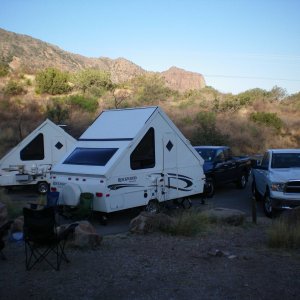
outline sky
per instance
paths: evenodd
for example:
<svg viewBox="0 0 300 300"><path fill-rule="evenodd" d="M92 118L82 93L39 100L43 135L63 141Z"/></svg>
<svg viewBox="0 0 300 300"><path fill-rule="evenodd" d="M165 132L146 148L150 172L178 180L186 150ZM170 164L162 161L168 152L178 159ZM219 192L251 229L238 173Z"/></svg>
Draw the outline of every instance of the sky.
<svg viewBox="0 0 300 300"><path fill-rule="evenodd" d="M64 50L90 57L108 57L113 59L123 57L149 71L164 71L173 66L203 74L207 85L211 86L222 92L235 94L254 88L271 89L275 86L285 89L288 94L300 92L300 0L151 0L0 0L0 27L6 30L31 36L55 45Z"/></svg>

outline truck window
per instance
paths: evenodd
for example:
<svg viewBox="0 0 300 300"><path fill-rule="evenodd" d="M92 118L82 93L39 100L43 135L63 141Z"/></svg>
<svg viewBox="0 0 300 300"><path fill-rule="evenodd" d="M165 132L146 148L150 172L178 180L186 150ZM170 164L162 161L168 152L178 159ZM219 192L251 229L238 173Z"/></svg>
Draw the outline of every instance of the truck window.
<svg viewBox="0 0 300 300"><path fill-rule="evenodd" d="M155 166L155 143L154 128L150 128L145 135L131 154L130 159L130 165L132 170L134 170L152 168Z"/></svg>
<svg viewBox="0 0 300 300"><path fill-rule="evenodd" d="M272 157L271 167L274 168L285 168L300 167L300 154L298 153L274 153Z"/></svg>
<svg viewBox="0 0 300 300"><path fill-rule="evenodd" d="M67 158L63 163L64 164L80 165L99 166L105 166L118 149L116 148L76 148Z"/></svg>
<svg viewBox="0 0 300 300"><path fill-rule="evenodd" d="M225 159L224 153L222 149L219 149L216 154L215 161L218 162L223 162Z"/></svg>
<svg viewBox="0 0 300 300"><path fill-rule="evenodd" d="M266 168L270 167L269 166L269 162L270 158L269 152L266 152L264 155L261 163L261 167Z"/></svg>
<svg viewBox="0 0 300 300"><path fill-rule="evenodd" d="M44 138L42 133L40 133L20 151L20 157L22 161L41 160L45 159L44 158Z"/></svg>

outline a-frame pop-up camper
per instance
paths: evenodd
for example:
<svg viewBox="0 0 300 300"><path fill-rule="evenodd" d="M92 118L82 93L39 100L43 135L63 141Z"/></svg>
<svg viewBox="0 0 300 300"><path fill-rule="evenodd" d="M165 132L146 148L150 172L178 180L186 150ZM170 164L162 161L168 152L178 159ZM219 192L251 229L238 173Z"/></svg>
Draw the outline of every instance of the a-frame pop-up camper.
<svg viewBox="0 0 300 300"><path fill-rule="evenodd" d="M190 143L162 110L158 107L142 107L144 108L120 109L103 111L91 126L84 132L70 152L51 170L51 190L60 192L59 203L62 205L77 206L80 200L80 194L87 192L94 194L93 210L107 213L145 205L150 209L155 208L160 202L185 197L203 192L205 177L203 171L203 160L193 148Z"/></svg>
<svg viewBox="0 0 300 300"><path fill-rule="evenodd" d="M51 121L47 119L15 147L0 160L0 186L8 188L15 186L32 185L37 185L37 188L40 193L45 193L48 189L50 175L50 171L53 165L59 161L71 148L75 144L76 140L72 137L60 127L56 125Z"/></svg>

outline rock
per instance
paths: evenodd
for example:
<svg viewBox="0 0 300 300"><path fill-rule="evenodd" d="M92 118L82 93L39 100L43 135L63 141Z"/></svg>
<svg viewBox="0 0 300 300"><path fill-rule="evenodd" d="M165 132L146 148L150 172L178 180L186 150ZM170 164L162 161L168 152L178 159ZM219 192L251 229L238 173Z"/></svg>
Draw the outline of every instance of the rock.
<svg viewBox="0 0 300 300"><path fill-rule="evenodd" d="M24 217L22 216L20 216L14 220L11 227L11 231L12 233L19 232L23 232L24 221Z"/></svg>
<svg viewBox="0 0 300 300"><path fill-rule="evenodd" d="M95 228L87 221L81 221L77 227L75 229L74 235L74 239L72 243L74 246L82 248L94 248L100 245L102 240L102 237L97 233Z"/></svg>
<svg viewBox="0 0 300 300"><path fill-rule="evenodd" d="M8 220L8 213L6 205L1 202L0 203L0 226L7 222Z"/></svg>
<svg viewBox="0 0 300 300"><path fill-rule="evenodd" d="M246 214L240 210L223 208L213 208L215 209L210 209L203 212L203 214L207 216L210 220L217 222L224 223L231 225L238 226L243 224L245 220L246 216Z"/></svg>
<svg viewBox="0 0 300 300"><path fill-rule="evenodd" d="M167 215L162 213L155 214L146 212L141 212L138 216L131 220L129 227L130 228L130 232L134 233L143 234L166 229L172 225L173 219Z"/></svg>
<svg viewBox="0 0 300 300"><path fill-rule="evenodd" d="M161 75L164 79L168 87L174 90L179 90L177 91L184 92L190 90L198 90L205 87L205 82L204 78L201 74L184 70L176 67L172 67L166 71L162 72Z"/></svg>

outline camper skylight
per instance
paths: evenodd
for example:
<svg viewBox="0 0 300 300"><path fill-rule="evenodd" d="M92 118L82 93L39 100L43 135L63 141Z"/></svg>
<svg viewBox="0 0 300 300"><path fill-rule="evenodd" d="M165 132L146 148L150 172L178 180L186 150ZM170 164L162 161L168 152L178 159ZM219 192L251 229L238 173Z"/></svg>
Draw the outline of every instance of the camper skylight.
<svg viewBox="0 0 300 300"><path fill-rule="evenodd" d="M116 148L76 148L68 157L63 163L64 164L77 165L98 166L105 166L118 149Z"/></svg>

